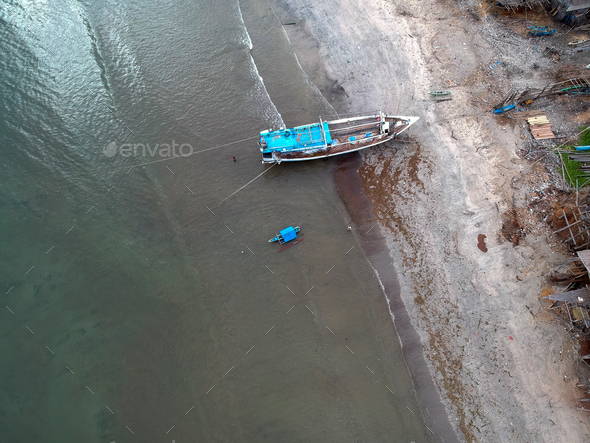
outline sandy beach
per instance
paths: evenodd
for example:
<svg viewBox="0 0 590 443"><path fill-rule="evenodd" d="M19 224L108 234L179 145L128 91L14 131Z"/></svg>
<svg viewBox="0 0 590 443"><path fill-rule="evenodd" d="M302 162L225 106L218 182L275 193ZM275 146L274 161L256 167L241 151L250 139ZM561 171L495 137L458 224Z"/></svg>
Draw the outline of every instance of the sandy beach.
<svg viewBox="0 0 590 443"><path fill-rule="evenodd" d="M553 63L550 57L531 59L511 55L476 2L408 1L401 4L379 0L351 1L327 0L300 3L286 2L280 6L298 25L284 27L304 70L337 112L366 112L379 109L398 115L420 116L421 120L411 129L404 143L365 151L358 165L359 183L356 191L369 197L373 217L352 216L357 237L366 244L374 244L373 234L387 240L387 258L378 247L366 254L384 282L395 267L403 303L389 302L394 313L401 308L409 315L407 324L397 315L395 319L410 369L418 381L417 392L430 390L419 378L433 380L458 439L470 442L524 441L549 442L561 441L582 442L590 439L589 413L574 406L581 393L575 387L576 360L572 356L574 342L561 323L548 314L541 294L553 291L545 278L554 266L568 259L545 227L532 226L517 246L501 236L505 212L513 208L527 212L525 196L514 182L547 174L542 167L518 157L523 127L512 120L495 118L486 105L520 81L511 76L511 68L522 74L522 81L544 82L542 71ZM419 374L417 350L403 341L413 334L400 329L400 320L404 329L416 330L427 371ZM441 89L452 89L452 101L433 102L426 92ZM448 441L444 429L437 429L433 441ZM491 71L504 59L504 73Z"/></svg>

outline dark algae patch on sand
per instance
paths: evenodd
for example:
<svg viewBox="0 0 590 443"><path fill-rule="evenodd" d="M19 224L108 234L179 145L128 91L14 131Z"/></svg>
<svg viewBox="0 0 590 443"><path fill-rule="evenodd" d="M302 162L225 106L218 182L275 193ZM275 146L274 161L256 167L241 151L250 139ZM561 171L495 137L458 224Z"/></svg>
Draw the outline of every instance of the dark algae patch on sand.
<svg viewBox="0 0 590 443"><path fill-rule="evenodd" d="M449 278L439 270L428 267L424 255L429 249L423 226L436 218L436 214L413 212L408 209L421 210L416 201L431 198L426 190L424 180L432 174L433 163L423 154L419 143L413 143L410 148L404 144L403 149L396 151L390 147L379 148L368 153L364 163L359 172L366 195L372 200L374 217L391 233L400 253L398 258L411 277L414 295L414 306L405 306L409 310L416 309L420 320L417 324L428 337L423 351L435 370L435 381L440 391L445 392L449 401L457 413L458 426L468 442L477 441L473 434L468 432L471 425L468 421L465 412L468 406L469 389L461 378L463 352L449 349L449 343L455 342L462 333L461 328L450 326L459 315L457 305L447 299L441 299L436 296L436 282ZM445 246L447 254L455 254L458 250L456 244L449 244ZM453 341L449 340L449 334L453 335Z"/></svg>
<svg viewBox="0 0 590 443"><path fill-rule="evenodd" d="M360 154L347 156L338 162L335 172L335 181L340 195L359 233L361 245L365 254L378 273L384 290L390 313L395 320L394 325L403 345L403 354L410 370L419 400L428 412L422 412L427 423L432 420L441 434L446 441L456 441L456 436L449 422L448 416L428 370L419 337L411 322L405 305L401 298L399 285L386 240L376 225L380 223L385 225L392 231L409 238L415 252L404 257L404 263L410 266L419 262L419 251L422 245L409 226L410 220L398 212L396 206L397 199L392 200L392 196L401 191L391 187L391 181L402 180L401 176L416 189L424 191L423 187L418 186L420 170L429 169L429 163L421 157L419 145L414 149L410 161L402 156L394 154L395 150L390 145L369 150L375 155L380 156L379 167L369 165L366 158L363 164ZM444 375L443 380L451 379L450 371L454 372L460 360L448 364L450 357L447 353L442 335L431 332L430 337L435 340L437 348L447 356L438 360L441 364L435 364ZM420 294L416 299L416 303L420 306L425 317L432 302L428 284L415 278L416 292ZM461 398L460 389L455 389L457 401ZM456 311L456 306L449 306L449 311ZM459 384L458 378L454 377L455 384ZM406 198L411 198L412 194L407 194Z"/></svg>

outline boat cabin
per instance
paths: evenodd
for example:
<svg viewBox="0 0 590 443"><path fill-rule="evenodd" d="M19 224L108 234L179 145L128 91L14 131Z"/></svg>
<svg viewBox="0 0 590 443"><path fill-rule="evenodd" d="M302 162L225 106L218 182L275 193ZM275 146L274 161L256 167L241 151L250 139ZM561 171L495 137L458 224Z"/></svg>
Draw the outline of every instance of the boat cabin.
<svg viewBox="0 0 590 443"><path fill-rule="evenodd" d="M280 231L280 234L284 243L288 242L296 238L297 236L295 229L292 226Z"/></svg>

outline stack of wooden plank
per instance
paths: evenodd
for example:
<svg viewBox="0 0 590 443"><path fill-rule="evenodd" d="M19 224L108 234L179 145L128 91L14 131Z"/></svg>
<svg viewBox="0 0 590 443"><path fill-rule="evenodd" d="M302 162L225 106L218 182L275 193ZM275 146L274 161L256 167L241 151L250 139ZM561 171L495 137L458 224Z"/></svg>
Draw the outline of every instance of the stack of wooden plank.
<svg viewBox="0 0 590 443"><path fill-rule="evenodd" d="M544 115L544 111L540 110L531 110L529 111L521 111L514 114L515 117L520 118L527 119L531 117L536 117Z"/></svg>
<svg viewBox="0 0 590 443"><path fill-rule="evenodd" d="M535 139L551 139L556 137L552 131L551 126L548 119L545 115L538 116L527 118L532 134Z"/></svg>

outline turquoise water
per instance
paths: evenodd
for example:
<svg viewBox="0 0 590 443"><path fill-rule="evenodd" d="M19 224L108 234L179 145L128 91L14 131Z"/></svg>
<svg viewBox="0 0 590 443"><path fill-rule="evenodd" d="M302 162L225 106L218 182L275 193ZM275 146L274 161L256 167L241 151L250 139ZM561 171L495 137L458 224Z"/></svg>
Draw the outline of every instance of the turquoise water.
<svg viewBox="0 0 590 443"><path fill-rule="evenodd" d="M306 124L333 112L305 82L279 26L267 34L275 20L269 2L145 1L63 2L4 2L1 9L0 146L1 293L0 334L0 441L22 442L269 441L427 441L428 436L388 314L379 309L382 292L352 233L332 181L334 162L269 167L260 165L257 132L273 126ZM279 254L267 240L288 225L299 225L305 241Z"/></svg>

